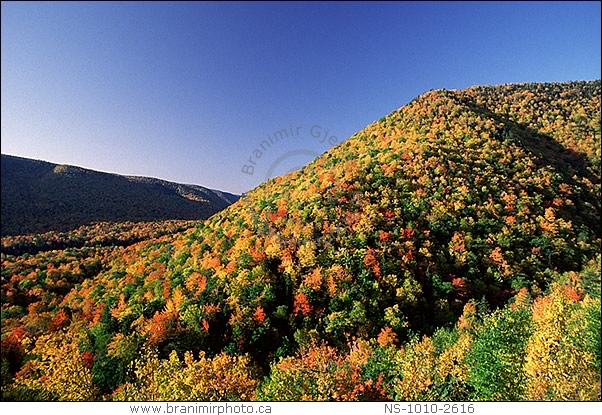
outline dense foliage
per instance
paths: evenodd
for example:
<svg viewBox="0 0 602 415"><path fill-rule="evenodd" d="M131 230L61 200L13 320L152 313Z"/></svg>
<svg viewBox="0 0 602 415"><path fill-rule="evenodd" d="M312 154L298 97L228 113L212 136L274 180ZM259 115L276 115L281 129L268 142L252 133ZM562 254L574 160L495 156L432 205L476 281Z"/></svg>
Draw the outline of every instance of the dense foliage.
<svg viewBox="0 0 602 415"><path fill-rule="evenodd" d="M127 246L140 241L159 237L166 234L176 233L195 226L198 221L174 220L156 222L99 222L92 225L82 226L71 231L65 232L50 231L45 233L8 236L2 238L2 253L9 255L35 254L42 251L61 250L68 248L114 246Z"/></svg>
<svg viewBox="0 0 602 415"><path fill-rule="evenodd" d="M431 91L371 125L299 171L266 182L223 211L194 228L118 248L92 246L13 257L3 253L2 334L3 394L8 400L36 396L46 399L188 399L437 400L596 399L600 393L600 81L557 84L528 84L470 88L462 91ZM58 387L67 371L77 373L79 384L73 389ZM62 266L70 269L71 282L61 286L53 272ZM98 253L81 260L76 256L91 249Z"/></svg>

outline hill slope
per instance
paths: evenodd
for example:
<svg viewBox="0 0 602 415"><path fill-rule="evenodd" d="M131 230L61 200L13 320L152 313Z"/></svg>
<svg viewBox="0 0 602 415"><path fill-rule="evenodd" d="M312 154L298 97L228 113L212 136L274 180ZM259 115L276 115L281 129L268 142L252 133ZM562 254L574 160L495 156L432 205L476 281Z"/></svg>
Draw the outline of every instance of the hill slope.
<svg viewBox="0 0 602 415"><path fill-rule="evenodd" d="M599 280L600 242L600 81L557 84L528 84L470 88L462 91L430 91L361 131L298 171L266 182L194 229L131 246L104 259L103 268L47 307L42 292L31 289L46 271L30 274L26 265L6 287L13 293L2 298L28 299L29 305L13 302L4 306L11 314L5 330L15 339L49 333L19 353L49 357L49 341L65 353L78 349L89 377L76 392L86 400L109 394L119 399L301 399L591 399L599 389ZM29 362L20 372L20 385L64 398L71 393L56 387L64 373L52 366L53 359ZM579 355L579 366L553 363L569 359ZM553 352L552 344L563 344L562 352ZM550 379L565 379L565 387ZM59 315L62 332L55 332Z"/></svg>
<svg viewBox="0 0 602 415"><path fill-rule="evenodd" d="M67 165L57 165L52 163L5 155L1 155L1 195L2 235L9 235L44 232L50 230L69 230L92 222L109 221L137 221L171 219L204 219L239 199L235 195L194 185L179 184L157 179L141 177L130 177L100 172Z"/></svg>

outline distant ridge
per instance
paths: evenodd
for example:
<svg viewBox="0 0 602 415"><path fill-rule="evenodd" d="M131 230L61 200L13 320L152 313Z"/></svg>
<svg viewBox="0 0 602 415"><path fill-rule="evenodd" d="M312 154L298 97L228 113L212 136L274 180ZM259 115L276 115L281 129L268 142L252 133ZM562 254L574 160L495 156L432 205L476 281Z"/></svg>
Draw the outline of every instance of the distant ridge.
<svg viewBox="0 0 602 415"><path fill-rule="evenodd" d="M101 221L138 221L172 219L205 219L236 201L240 196L195 185L181 184L153 178L116 175L68 165L63 165L2 154L1 159L1 235L12 235L45 232L51 230L69 230L85 224Z"/></svg>

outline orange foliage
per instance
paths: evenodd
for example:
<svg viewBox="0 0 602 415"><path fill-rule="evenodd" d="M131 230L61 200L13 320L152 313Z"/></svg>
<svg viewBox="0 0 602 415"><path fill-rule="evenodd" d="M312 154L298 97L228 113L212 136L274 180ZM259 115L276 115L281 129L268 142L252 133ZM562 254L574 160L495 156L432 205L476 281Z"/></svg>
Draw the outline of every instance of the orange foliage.
<svg viewBox="0 0 602 415"><path fill-rule="evenodd" d="M260 306L258 306L255 311L253 317L255 321L259 324L263 323L266 317L265 313L262 307Z"/></svg>
<svg viewBox="0 0 602 415"><path fill-rule="evenodd" d="M300 313L305 316L308 316L311 312L311 305L306 295L302 292L298 292L294 299L294 313Z"/></svg>
<svg viewBox="0 0 602 415"><path fill-rule="evenodd" d="M476 307L474 303L466 303L463 309L463 313L460 317L457 324L458 329L462 330L463 329L469 329L474 327L476 321L477 311Z"/></svg>
<svg viewBox="0 0 602 415"><path fill-rule="evenodd" d="M452 285L454 289L458 295L459 298L464 298L468 296L469 292L467 283L461 278L453 278L452 281Z"/></svg>
<svg viewBox="0 0 602 415"><path fill-rule="evenodd" d="M379 241L382 242L389 242L390 240L390 233L385 231L379 231Z"/></svg>
<svg viewBox="0 0 602 415"><path fill-rule="evenodd" d="M313 270L313 271L306 275L306 276L304 280L304 284L310 289L316 291L320 289L322 285L322 278L321 269L322 268L318 267Z"/></svg>
<svg viewBox="0 0 602 415"><path fill-rule="evenodd" d="M396 344L397 340L397 336L390 327L384 327L379 334L377 340L379 345L382 347L392 346Z"/></svg>
<svg viewBox="0 0 602 415"><path fill-rule="evenodd" d="M50 321L48 327L49 331L54 331L64 327L68 324L70 319L67 313L64 309L60 309L56 314Z"/></svg>
<svg viewBox="0 0 602 415"><path fill-rule="evenodd" d="M197 272L193 272L187 277L185 284L186 289L190 292L195 296L197 296L205 290L207 282L207 278L203 275Z"/></svg>
<svg viewBox="0 0 602 415"><path fill-rule="evenodd" d="M375 250L372 248L368 248L367 252L364 258L364 263L367 267L371 269L378 279L381 277L381 274L379 262L376 257L375 254Z"/></svg>
<svg viewBox="0 0 602 415"><path fill-rule="evenodd" d="M162 313L156 312L152 319L147 323L148 341L151 345L156 345L161 343L167 339L169 334L173 332L176 328L177 322L177 316L172 313Z"/></svg>

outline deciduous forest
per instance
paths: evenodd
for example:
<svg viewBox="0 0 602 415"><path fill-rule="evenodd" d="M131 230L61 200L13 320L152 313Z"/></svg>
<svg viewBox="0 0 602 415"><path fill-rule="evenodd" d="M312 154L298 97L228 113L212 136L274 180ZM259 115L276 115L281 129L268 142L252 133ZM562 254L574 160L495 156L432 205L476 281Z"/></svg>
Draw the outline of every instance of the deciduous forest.
<svg viewBox="0 0 602 415"><path fill-rule="evenodd" d="M98 223L69 231L2 237L1 279L2 313L2 400L325 400L329 401L382 400L596 400L600 398L601 148L600 81L563 83L515 84L429 91L360 131L296 172L269 180L205 221Z"/></svg>

